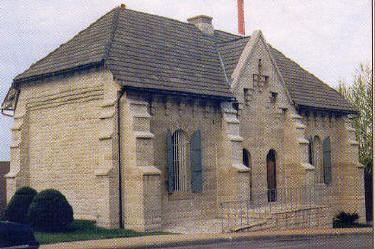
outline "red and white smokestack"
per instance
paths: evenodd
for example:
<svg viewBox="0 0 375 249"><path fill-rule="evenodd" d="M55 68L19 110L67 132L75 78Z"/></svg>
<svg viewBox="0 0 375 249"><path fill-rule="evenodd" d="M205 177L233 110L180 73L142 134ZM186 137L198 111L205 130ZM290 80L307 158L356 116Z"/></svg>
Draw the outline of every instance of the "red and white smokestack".
<svg viewBox="0 0 375 249"><path fill-rule="evenodd" d="M244 12L244 0L237 0L238 10L238 33L242 35L245 35Z"/></svg>

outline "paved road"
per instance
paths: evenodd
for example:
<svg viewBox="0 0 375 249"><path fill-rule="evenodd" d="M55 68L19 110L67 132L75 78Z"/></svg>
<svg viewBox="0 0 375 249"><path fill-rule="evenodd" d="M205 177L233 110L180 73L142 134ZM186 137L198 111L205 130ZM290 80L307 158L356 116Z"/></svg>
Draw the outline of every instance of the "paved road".
<svg viewBox="0 0 375 249"><path fill-rule="evenodd" d="M369 249L373 248L373 235L369 233L368 234L352 235L354 234L335 235L313 236L308 236L293 238L281 239L283 238L267 238L255 240L248 240L225 242L210 244L201 244L185 246L164 247L164 248L173 249L179 248L184 249L222 249L226 248L231 249L305 249L307 248L320 249Z"/></svg>

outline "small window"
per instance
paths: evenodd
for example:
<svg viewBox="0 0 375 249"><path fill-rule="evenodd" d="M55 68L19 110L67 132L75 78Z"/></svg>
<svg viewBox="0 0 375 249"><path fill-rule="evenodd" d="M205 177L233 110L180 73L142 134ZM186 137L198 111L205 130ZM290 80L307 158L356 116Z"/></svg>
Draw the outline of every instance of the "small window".
<svg viewBox="0 0 375 249"><path fill-rule="evenodd" d="M276 92L272 92L271 90L271 94L270 99L271 103L275 104L277 100L278 93Z"/></svg>
<svg viewBox="0 0 375 249"><path fill-rule="evenodd" d="M181 130L177 130L173 135L172 140L173 138L173 153L174 159L173 157L174 177L174 181L175 190L178 191L186 191L187 189L187 146L188 142L185 133Z"/></svg>

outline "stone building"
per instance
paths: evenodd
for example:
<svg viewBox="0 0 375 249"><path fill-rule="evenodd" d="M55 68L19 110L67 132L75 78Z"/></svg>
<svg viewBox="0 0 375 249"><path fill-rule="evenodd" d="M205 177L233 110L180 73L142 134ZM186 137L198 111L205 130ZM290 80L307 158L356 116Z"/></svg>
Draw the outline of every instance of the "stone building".
<svg viewBox="0 0 375 249"><path fill-rule="evenodd" d="M281 214L289 214L296 220L306 215L312 218L306 226L316 224L316 218L325 217L320 226L329 226L338 211L356 212L364 219L363 167L358 163L358 146L348 115L357 112L341 95L267 43L261 31L255 31L250 36L236 35L213 29L211 17L201 15L184 22L118 7L112 10L42 59L32 64L28 70L16 76L2 105L2 113L13 116L10 172L6 175L8 202L17 188L27 185L39 190L53 188L60 190L72 205L75 217L96 220L100 226L123 227L139 230L161 230L164 225L182 222L196 216L214 219L224 215L222 203L248 203L250 208L293 206L267 215L269 221ZM268 227L278 227L282 224L271 223ZM228 208L227 215L235 211L232 207ZM200 203L186 208L189 203ZM310 203L309 210L302 204Z"/></svg>

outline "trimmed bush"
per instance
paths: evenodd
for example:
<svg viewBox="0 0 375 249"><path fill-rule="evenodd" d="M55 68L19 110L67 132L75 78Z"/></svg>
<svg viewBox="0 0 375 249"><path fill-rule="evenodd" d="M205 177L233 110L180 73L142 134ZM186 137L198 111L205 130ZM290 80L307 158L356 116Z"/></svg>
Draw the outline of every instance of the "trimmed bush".
<svg viewBox="0 0 375 249"><path fill-rule="evenodd" d="M7 220L13 222L21 223L26 224L26 222L25 218L29 207L33 199L37 194L37 192L35 189L28 187L22 187L17 190L11 199L6 208L4 216L5 220Z"/></svg>
<svg viewBox="0 0 375 249"><path fill-rule="evenodd" d="M339 222L346 224L354 224L355 222L359 217L357 213L350 213L340 212L336 217L336 221Z"/></svg>
<svg viewBox="0 0 375 249"><path fill-rule="evenodd" d="M48 189L42 191L36 195L31 204L27 213L27 222L37 230L42 231L64 231L69 224L73 222L73 210L71 206L66 199L64 195L60 192L56 190L52 189Z"/></svg>

